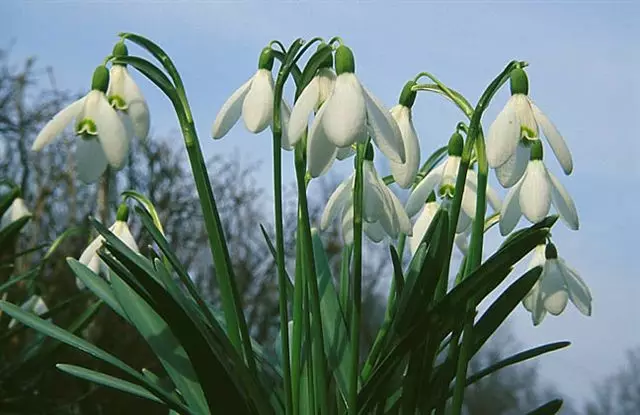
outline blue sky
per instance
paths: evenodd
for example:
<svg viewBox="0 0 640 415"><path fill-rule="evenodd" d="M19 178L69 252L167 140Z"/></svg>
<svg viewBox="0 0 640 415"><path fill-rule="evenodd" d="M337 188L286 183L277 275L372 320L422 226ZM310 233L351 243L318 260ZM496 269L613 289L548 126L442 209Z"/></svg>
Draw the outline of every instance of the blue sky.
<svg viewBox="0 0 640 415"><path fill-rule="evenodd" d="M561 256L579 270L594 295L593 317L585 318L570 305L559 318L547 317L541 326L533 328L527 313L520 307L511 320L524 347L567 338L574 343L570 349L541 359L542 377L556 381L566 395L580 402L591 394L591 382L621 366L625 350L640 343L640 314L634 304L640 293L640 275L634 262L636 234L640 229L637 213L640 166L636 159L640 146L633 122L640 114L640 51L639 5L631 2L603 2L567 1L543 2L313 1L177 1L2 1L0 13L8 18L0 28L0 48L14 41L12 57L16 62L27 56L36 55L40 64L53 66L59 87L76 91L88 87L92 71L110 51L119 31L139 32L160 44L172 57L184 79L206 156L238 150L245 161L263 160L262 184L270 189L270 137L267 132L255 137L238 125L221 141L210 140L210 128L217 112L228 96L255 72L259 51L273 38L288 44L297 37L341 36L355 52L358 74L364 84L388 106L394 105L403 83L420 71L430 71L475 103L485 87L512 58L529 61L530 95L559 128L573 153L575 167L573 175L565 178L550 153L546 163L561 179L577 203L582 229L574 233L559 225L553 234ZM414 115L424 157L437 147L444 144L461 116L453 106L436 96L419 95ZM168 101L146 81L140 81L152 109L152 128L159 136L178 128ZM502 89L487 112L482 123L487 128L508 98L508 88ZM336 165L337 176L349 173L351 161ZM379 164L382 174L387 174L386 166ZM497 243L496 233L489 240Z"/></svg>

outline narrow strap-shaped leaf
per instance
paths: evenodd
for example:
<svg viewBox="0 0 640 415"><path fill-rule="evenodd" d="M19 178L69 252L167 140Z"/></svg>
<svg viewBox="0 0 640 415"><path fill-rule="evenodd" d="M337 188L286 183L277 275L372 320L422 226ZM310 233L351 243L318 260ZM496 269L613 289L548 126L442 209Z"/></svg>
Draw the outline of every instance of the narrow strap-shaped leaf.
<svg viewBox="0 0 640 415"><path fill-rule="evenodd" d="M156 402L161 403L163 402L144 388L138 385L113 376L82 367L68 364L57 364L56 367L60 370L73 376L115 389Z"/></svg>
<svg viewBox="0 0 640 415"><path fill-rule="evenodd" d="M260 226L261 232L271 254L276 261L276 252L275 247L264 227L261 223ZM286 276L286 280L288 284L287 292L288 300L293 303L293 298L294 286L291 279L289 275L285 272Z"/></svg>
<svg viewBox="0 0 640 415"><path fill-rule="evenodd" d="M156 85L159 89L163 91L168 98L172 101L178 102L179 98L174 86L167 76L156 66L152 63L143 58L132 56L119 56L113 59L113 63L117 64L130 65L143 74Z"/></svg>
<svg viewBox="0 0 640 415"><path fill-rule="evenodd" d="M548 402L534 410L528 413L528 415L552 415L557 414L560 410L563 404L563 399L555 399Z"/></svg>
<svg viewBox="0 0 640 415"><path fill-rule="evenodd" d="M404 285L404 278L402 270L402 265L400 259L396 250L394 246L390 244L390 252L393 268L393 275L395 282L395 286L397 293L396 295L399 297L399 294L403 291Z"/></svg>
<svg viewBox="0 0 640 415"><path fill-rule="evenodd" d="M15 242L15 240L24 226L31 220L31 216L29 215L12 222L0 230L0 247L4 250L6 249Z"/></svg>
<svg viewBox="0 0 640 415"><path fill-rule="evenodd" d="M4 215L9 208L13 202L15 198L17 198L20 193L19 188L15 184L11 184L12 188L10 191L3 195L2 199L0 199L0 218Z"/></svg>
<svg viewBox="0 0 640 415"><path fill-rule="evenodd" d="M127 190L122 193L122 196L126 198L131 198L143 205L153 220L153 222L157 229L164 235L164 230L160 219L155 207L152 203L147 197L143 195L138 192L131 190Z"/></svg>

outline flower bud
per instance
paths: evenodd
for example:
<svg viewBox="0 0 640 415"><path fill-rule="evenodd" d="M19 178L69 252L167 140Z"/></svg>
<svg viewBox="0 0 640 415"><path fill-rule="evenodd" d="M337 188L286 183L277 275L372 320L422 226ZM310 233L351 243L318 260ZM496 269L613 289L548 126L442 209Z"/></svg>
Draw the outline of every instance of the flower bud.
<svg viewBox="0 0 640 415"><path fill-rule="evenodd" d="M530 155L530 159L531 161L536 160L542 160L543 158L543 149L542 144L540 140L531 140L530 148L531 152Z"/></svg>
<svg viewBox="0 0 640 415"><path fill-rule="evenodd" d="M412 90L412 87L416 85L415 81L411 80L406 83L402 90L398 103L408 108L412 108L416 98L417 92Z"/></svg>
<svg viewBox="0 0 640 415"><path fill-rule="evenodd" d="M274 58L271 47L264 47L260 55L259 60L258 69L265 69L269 71L271 71L273 67L274 62Z"/></svg>
<svg viewBox="0 0 640 415"><path fill-rule="evenodd" d="M461 156L463 151L464 141L461 135L456 131L451 137L448 144L448 152L449 156Z"/></svg>
<svg viewBox="0 0 640 415"><path fill-rule="evenodd" d="M550 242L546 246L545 251L545 255L546 259L556 259L558 256L557 250L554 244Z"/></svg>
<svg viewBox="0 0 640 415"><path fill-rule="evenodd" d="M335 64L336 74L340 75L344 73L355 73L355 62L353 52L346 46L342 45L337 48L335 55Z"/></svg>
<svg viewBox="0 0 640 415"><path fill-rule="evenodd" d="M124 203L122 203L118 208L116 215L116 220L126 222L128 219L129 214L129 210L128 206Z"/></svg>
<svg viewBox="0 0 640 415"><path fill-rule="evenodd" d="M95 70L93 74L92 83L92 87L91 85L92 90L97 90L106 93L108 88L109 80L109 70L103 65L99 65Z"/></svg>
<svg viewBox="0 0 640 415"><path fill-rule="evenodd" d="M322 62L319 67L319 69L326 68L332 68L334 63L333 59L333 55L331 52ZM317 51L319 51L328 48L330 49L331 47L325 43L321 43L318 47Z"/></svg>
<svg viewBox="0 0 640 415"><path fill-rule="evenodd" d="M114 46L113 51L112 53L114 57L124 57L128 56L128 49L124 41L120 41Z"/></svg>
<svg viewBox="0 0 640 415"><path fill-rule="evenodd" d="M516 68L511 72L510 77L510 86L512 95L518 94L522 94L527 95L529 88L528 78L525 71L521 68Z"/></svg>

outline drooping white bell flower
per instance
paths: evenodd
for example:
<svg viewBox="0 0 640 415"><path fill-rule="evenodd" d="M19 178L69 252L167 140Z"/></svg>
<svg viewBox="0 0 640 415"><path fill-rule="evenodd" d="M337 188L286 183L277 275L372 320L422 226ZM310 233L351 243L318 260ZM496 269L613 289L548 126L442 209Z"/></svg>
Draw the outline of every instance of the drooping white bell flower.
<svg viewBox="0 0 640 415"><path fill-rule="evenodd" d="M571 230L579 229L579 221L575 204L567 191L557 178L547 169L543 162L543 153L541 141L531 142L531 157L525 172L521 179L510 189L503 203L500 218L500 232L505 236L513 230L523 214L531 223L538 223L548 215L551 205L555 206L561 218Z"/></svg>
<svg viewBox="0 0 640 415"><path fill-rule="evenodd" d="M336 49L335 64L337 76L332 91L316 115L310 128L307 145L307 162L308 170L312 177L317 177L328 171L335 159L339 148L347 148L359 142L365 142L369 134L374 143L390 160L400 163L405 163L405 152L400 130L393 118L376 97L371 94L360 82L355 74L354 56L349 48L343 45ZM297 117L302 117L306 122L310 110L308 101L306 107L296 112L296 127L301 121Z"/></svg>
<svg viewBox="0 0 640 415"><path fill-rule="evenodd" d="M20 307L23 311L29 312L39 316L44 314L48 312L49 310L46 304L40 295L32 295L28 300L23 303ZM7 328L11 329L19 323L15 319L11 319Z"/></svg>
<svg viewBox="0 0 640 415"><path fill-rule="evenodd" d="M108 165L117 170L123 168L126 162L129 149L129 137L124 124L114 108L112 108L105 94L109 83L109 71L103 66L99 66L94 73L92 84L92 89L87 95L71 104L54 116L39 133L32 147L32 151L40 151L62 132L75 119L75 132L79 137L76 148L76 167L79 179L86 183L95 182L105 170Z"/></svg>
<svg viewBox="0 0 640 415"><path fill-rule="evenodd" d="M107 96L112 106L117 110L127 115L131 122L133 135L139 139L143 140L147 138L150 126L150 115L148 105L141 91L131 76L126 66L127 65L113 64L110 70L110 80L107 92ZM122 42L118 42L114 48L113 56L128 56L127 46Z"/></svg>
<svg viewBox="0 0 640 415"><path fill-rule="evenodd" d="M9 207L2 217L2 219L0 222L0 229L4 228L10 224L24 217L32 215L31 214L23 198L19 196L14 199Z"/></svg>
<svg viewBox="0 0 640 415"><path fill-rule="evenodd" d="M127 223L129 211L126 205L121 203L116 216L116 222L108 229L128 247L134 251L139 253L139 249ZM106 270L106 264L98 257L98 251L102 246L105 240L103 236L99 235L92 241L82 253L78 261L85 265L97 274ZM79 289L84 289L84 284L77 278L76 283Z"/></svg>
<svg viewBox="0 0 640 415"><path fill-rule="evenodd" d="M524 173L523 161L527 160L523 147L530 143L539 140L539 129L542 131L566 175L571 174L573 167L572 156L564 140L554 125L547 117L533 102L528 96L528 81L527 76L523 69L518 68L513 70L510 76L510 82L512 96L490 127L486 145L487 160L490 167L497 168L509 163L505 171L498 172L498 177L501 183L514 184Z"/></svg>
<svg viewBox="0 0 640 415"><path fill-rule="evenodd" d="M420 160L420 147L418 138L413 123L411 110L417 94L412 88L417 83L414 81L409 81L405 85L400 96L399 104L393 107L390 111L399 128L404 147L405 159L404 163L400 163L390 160L390 167L395 181L401 188L407 188L411 186L414 181L419 168Z"/></svg>
<svg viewBox="0 0 640 415"><path fill-rule="evenodd" d="M457 133L453 133L448 145L448 156L443 163L431 170L418 184L409 196L405 206L409 217L415 216L423 207L431 192L435 192L439 198L451 200L455 193L455 185L460 164L463 145L463 138ZM467 171L460 213L456 228L456 233L462 233L470 228L476 211L478 179L477 174L472 168ZM499 211L501 207L501 201L496 191L487 185L486 194L486 199L488 203L495 211Z"/></svg>
<svg viewBox="0 0 640 415"><path fill-rule="evenodd" d="M583 315L590 316L592 311L592 298L589 288L580 277L576 270L567 265L563 259L558 257L557 250L553 244L549 243L548 245L540 245L536 247L533 257L527 268L531 269L537 266L542 266L543 270L538 280L523 301L523 306L531 313L533 324L537 326L544 318L547 312L556 316L563 312L569 299Z"/></svg>
<svg viewBox="0 0 640 415"><path fill-rule="evenodd" d="M384 183L377 173L373 163L373 148L369 145L367 149L367 153L363 162L363 229L370 239L375 242L380 242L386 235L393 239L397 238L400 233L411 234L412 230L410 221L401 203L397 197ZM340 215L342 222L342 236L344 244L350 244L353 240L353 190L355 182L355 172L339 185L330 197L324 210L321 220L321 229L325 231L336 217Z"/></svg>
<svg viewBox="0 0 640 415"><path fill-rule="evenodd" d="M223 105L217 115L212 128L212 135L214 139L220 139L226 135L242 116L246 129L256 134L261 132L272 125L274 104L274 82L271 70L273 69L274 58L270 47L265 47L260 55L258 69L254 75L231 95ZM295 143L289 140L289 136L287 132L290 112L289 108L283 99L281 106L281 116L283 121L282 148L291 149Z"/></svg>

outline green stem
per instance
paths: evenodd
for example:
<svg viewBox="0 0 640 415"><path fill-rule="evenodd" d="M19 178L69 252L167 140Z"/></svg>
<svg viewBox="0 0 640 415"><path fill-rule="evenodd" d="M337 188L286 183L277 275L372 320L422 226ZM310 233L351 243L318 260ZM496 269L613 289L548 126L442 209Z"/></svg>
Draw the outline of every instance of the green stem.
<svg viewBox="0 0 640 415"><path fill-rule="evenodd" d="M292 396L292 405L293 413L300 413L300 380L302 352L302 338L304 322L303 321L303 306L305 291L304 279L302 275L302 258L301 237L299 227L296 231L296 259L294 288L293 311L293 331L292 356L291 372ZM300 209L297 216L300 217Z"/></svg>
<svg viewBox="0 0 640 415"><path fill-rule="evenodd" d="M366 145L359 144L356 156L356 161L355 182L353 192L354 214L353 222L354 238L354 269L351 286L352 301L351 326L351 342L352 356L350 376L350 383L348 403L349 413L354 415L358 413L357 403L359 371L360 339L362 267L363 217L362 219L363 205L363 165L366 148Z"/></svg>
<svg viewBox="0 0 640 415"><path fill-rule="evenodd" d="M339 297L340 305L345 315L345 320L349 321L351 313L349 299L349 289L350 267L351 257L353 249L352 244L347 246L343 247L341 262L341 269L340 274L341 276Z"/></svg>

